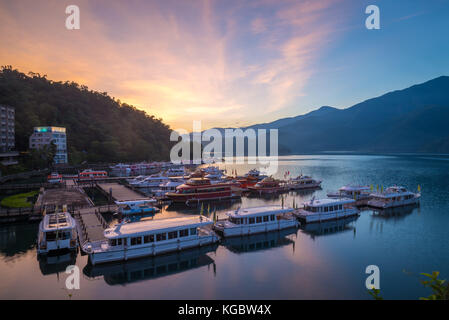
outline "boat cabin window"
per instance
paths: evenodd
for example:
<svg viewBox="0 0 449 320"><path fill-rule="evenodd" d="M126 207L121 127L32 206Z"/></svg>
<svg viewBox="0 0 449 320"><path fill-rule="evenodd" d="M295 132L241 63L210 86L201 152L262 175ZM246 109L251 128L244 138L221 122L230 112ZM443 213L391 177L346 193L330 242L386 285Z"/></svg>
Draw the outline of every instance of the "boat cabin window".
<svg viewBox="0 0 449 320"><path fill-rule="evenodd" d="M178 232L176 231L171 231L173 232L168 232L168 239L173 239L178 238Z"/></svg>
<svg viewBox="0 0 449 320"><path fill-rule="evenodd" d="M131 246L136 245L141 245L142 243L142 237L134 237L132 238L131 239Z"/></svg>
<svg viewBox="0 0 449 320"><path fill-rule="evenodd" d="M150 235L148 235L144 236L144 243L150 243L154 242L154 235L152 234Z"/></svg>
<svg viewBox="0 0 449 320"><path fill-rule="evenodd" d="M334 206L334 211L335 211L339 210L339 206L337 205Z"/></svg>
<svg viewBox="0 0 449 320"><path fill-rule="evenodd" d="M256 223L261 223L262 221L262 217L258 216L260 217L256 217Z"/></svg>
<svg viewBox="0 0 449 320"><path fill-rule="evenodd" d="M195 228L191 228L190 231L190 235L196 235L197 233L197 229Z"/></svg>
<svg viewBox="0 0 449 320"><path fill-rule="evenodd" d="M263 216L263 222L268 222L269 221L269 217L267 216Z"/></svg>
<svg viewBox="0 0 449 320"><path fill-rule="evenodd" d="M255 222L255 218L249 218L248 221L249 219L248 224L254 224Z"/></svg>
<svg viewBox="0 0 449 320"><path fill-rule="evenodd" d="M122 238L117 238L119 239L110 239L109 241L109 245L112 246L118 246L122 245Z"/></svg>
<svg viewBox="0 0 449 320"><path fill-rule="evenodd" d="M49 241L63 240L70 239L71 237L71 233L69 232L60 232L52 231L46 233L46 240Z"/></svg>
<svg viewBox="0 0 449 320"><path fill-rule="evenodd" d="M275 215L270 215L270 219L271 221L275 221Z"/></svg>
<svg viewBox="0 0 449 320"><path fill-rule="evenodd" d="M179 232L179 236L181 237L185 237L189 235L188 229L183 229L185 230L180 230Z"/></svg>
<svg viewBox="0 0 449 320"><path fill-rule="evenodd" d="M156 235L156 240L159 241L163 241L167 239L167 234L165 233L160 233Z"/></svg>
<svg viewBox="0 0 449 320"><path fill-rule="evenodd" d="M241 224L241 220L240 218L230 217L229 220L230 222L238 225Z"/></svg>

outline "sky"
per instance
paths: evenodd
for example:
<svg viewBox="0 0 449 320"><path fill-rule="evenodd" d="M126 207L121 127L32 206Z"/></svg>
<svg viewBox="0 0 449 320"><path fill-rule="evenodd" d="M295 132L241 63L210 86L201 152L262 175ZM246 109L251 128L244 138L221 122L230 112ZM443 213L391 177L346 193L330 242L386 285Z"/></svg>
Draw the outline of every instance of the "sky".
<svg viewBox="0 0 449 320"><path fill-rule="evenodd" d="M23 73L36 72L56 81L74 81L110 95L160 118L172 128L192 131L192 120L201 120L202 128L245 126L303 114L325 105L344 108L391 91L405 88L449 73L449 0L409 0L356 1L352 0L256 0L252 1L236 0L90 0L0 0L0 65L11 65ZM368 30L365 26L367 5L377 5L380 10L380 30ZM67 15L65 11L68 5L77 5L80 10L80 30L68 30L65 26Z"/></svg>

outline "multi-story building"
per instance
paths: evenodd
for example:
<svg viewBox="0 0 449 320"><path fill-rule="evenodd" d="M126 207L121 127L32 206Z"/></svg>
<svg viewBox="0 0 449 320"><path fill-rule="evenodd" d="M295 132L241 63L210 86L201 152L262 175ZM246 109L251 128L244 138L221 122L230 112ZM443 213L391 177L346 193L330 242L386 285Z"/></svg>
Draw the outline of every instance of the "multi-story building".
<svg viewBox="0 0 449 320"><path fill-rule="evenodd" d="M66 135L66 128L60 127L46 126L48 127L35 127L34 132L30 137L29 141L29 145L30 149L36 149L40 148L45 145L49 145L53 142L56 146L56 154L54 158L54 164L64 164L68 162L67 152Z"/></svg>
<svg viewBox="0 0 449 320"><path fill-rule="evenodd" d="M19 152L13 151L15 147L15 110L13 107L2 105L0 105L0 162L4 165L10 165L18 163L16 158Z"/></svg>

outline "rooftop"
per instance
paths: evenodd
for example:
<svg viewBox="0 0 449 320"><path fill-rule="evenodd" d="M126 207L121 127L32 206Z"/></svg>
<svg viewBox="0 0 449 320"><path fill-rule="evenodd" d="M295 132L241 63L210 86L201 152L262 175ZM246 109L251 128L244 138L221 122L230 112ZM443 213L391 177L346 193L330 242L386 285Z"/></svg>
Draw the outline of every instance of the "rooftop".
<svg viewBox="0 0 449 320"><path fill-rule="evenodd" d="M352 199L348 199L344 198L341 199L325 198L323 199L313 200L303 203L309 206L313 206L317 207L318 206L333 205L351 203L356 202Z"/></svg>
<svg viewBox="0 0 449 320"><path fill-rule="evenodd" d="M256 215L265 214L274 214L291 212L294 209L288 208L283 208L280 206L261 206L259 207L254 207L242 209L239 209L234 211L230 211L226 213L229 216L235 216L233 217L244 216Z"/></svg>
<svg viewBox="0 0 449 320"><path fill-rule="evenodd" d="M163 219L149 220L122 224L105 230L105 238L113 238L123 236L136 235L147 232L154 231L167 231L167 229L171 229L176 230L177 228L188 227L196 227L204 225L209 225L213 223L209 218L205 217L197 216L190 216L188 217L173 218Z"/></svg>

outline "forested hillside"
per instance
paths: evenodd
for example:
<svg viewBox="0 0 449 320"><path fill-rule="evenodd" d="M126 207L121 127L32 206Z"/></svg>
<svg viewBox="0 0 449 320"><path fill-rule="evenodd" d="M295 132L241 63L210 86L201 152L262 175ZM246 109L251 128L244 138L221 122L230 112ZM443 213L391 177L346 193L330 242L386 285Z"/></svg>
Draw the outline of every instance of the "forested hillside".
<svg viewBox="0 0 449 320"><path fill-rule="evenodd" d="M92 162L131 161L152 160L165 160L169 159L170 141L170 128L159 119L135 108L112 98L108 94L89 90L86 86L71 82L58 82L52 81L41 75L32 73L27 75L7 66L0 69L0 104L9 105L15 107L16 119L16 149L20 151L28 150L28 140L35 126L62 126L67 128L67 143L70 163L79 163L85 160Z"/></svg>

